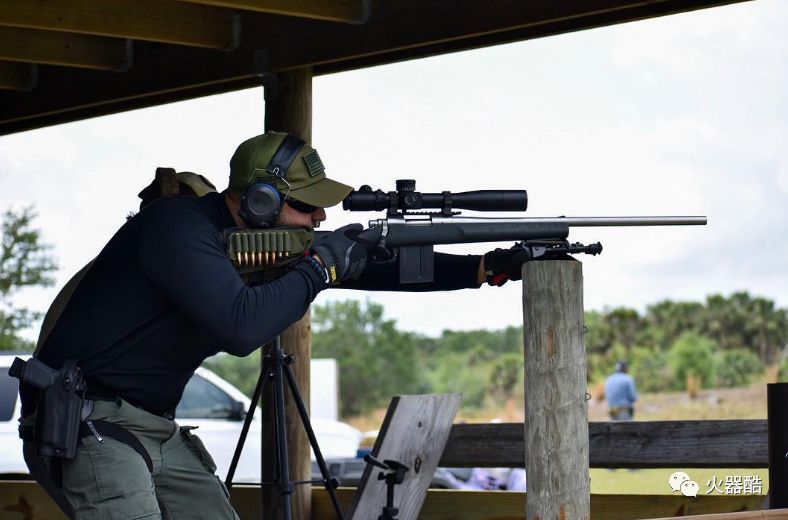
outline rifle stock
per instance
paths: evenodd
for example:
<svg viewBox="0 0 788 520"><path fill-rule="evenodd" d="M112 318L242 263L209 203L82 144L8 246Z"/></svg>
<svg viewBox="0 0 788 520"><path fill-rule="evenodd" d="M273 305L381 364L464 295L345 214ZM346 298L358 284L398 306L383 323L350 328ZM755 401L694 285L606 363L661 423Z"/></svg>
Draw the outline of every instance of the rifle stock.
<svg viewBox="0 0 788 520"><path fill-rule="evenodd" d="M567 254L585 253L595 255L603 250L599 243L586 246L579 244L570 244L567 240L571 227L669 226L688 225L706 225L706 216L587 217L525 218L495 218L450 216L435 214L391 214L385 219L377 219L369 222L370 227L360 232L355 240L373 248L376 257L388 261L399 260L400 283L421 283L433 281L433 245L509 241L518 241L517 247L529 248L532 257L545 259L562 258Z"/></svg>

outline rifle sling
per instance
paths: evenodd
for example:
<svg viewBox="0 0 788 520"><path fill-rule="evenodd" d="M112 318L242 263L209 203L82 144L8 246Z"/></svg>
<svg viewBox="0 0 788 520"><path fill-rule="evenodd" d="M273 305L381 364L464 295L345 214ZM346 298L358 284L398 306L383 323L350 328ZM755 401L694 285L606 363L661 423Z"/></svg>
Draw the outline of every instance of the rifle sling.
<svg viewBox="0 0 788 520"><path fill-rule="evenodd" d="M148 471L152 473L153 469L152 459L147 451L137 437L125 428L114 423L101 420L90 421L99 436L111 438L118 442L125 444L133 449L142 457L146 464ZM80 438L89 437L95 437L95 434L88 425L88 421L80 423Z"/></svg>

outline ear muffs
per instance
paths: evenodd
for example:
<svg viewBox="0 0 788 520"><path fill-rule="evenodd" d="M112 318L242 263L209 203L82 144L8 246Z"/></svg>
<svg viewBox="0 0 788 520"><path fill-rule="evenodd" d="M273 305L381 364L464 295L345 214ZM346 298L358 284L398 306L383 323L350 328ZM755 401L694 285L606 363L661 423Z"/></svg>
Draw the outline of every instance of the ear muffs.
<svg viewBox="0 0 788 520"><path fill-rule="evenodd" d="M238 214L250 227L266 228L273 224L277 219L283 204L282 198L278 191L273 185L261 182L259 182L250 186L245 190L241 200L240 207Z"/></svg>
<svg viewBox="0 0 788 520"><path fill-rule="evenodd" d="M277 179L281 179L288 185L286 178L288 169L306 142L301 139L287 134L275 152L265 170L268 175L275 178L270 182L261 181L253 183L245 189L240 202L239 216L251 227L267 228L274 224L278 217L284 203L284 199L275 185Z"/></svg>

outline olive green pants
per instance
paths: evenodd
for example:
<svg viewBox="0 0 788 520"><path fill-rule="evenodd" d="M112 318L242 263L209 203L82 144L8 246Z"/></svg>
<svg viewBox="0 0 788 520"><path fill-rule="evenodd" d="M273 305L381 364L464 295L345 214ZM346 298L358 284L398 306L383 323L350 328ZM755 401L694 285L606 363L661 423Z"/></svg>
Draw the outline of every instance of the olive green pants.
<svg viewBox="0 0 788 520"><path fill-rule="evenodd" d="M151 457L154 471L149 471L141 455L127 445L106 437L99 439L94 436L82 438L74 460L62 462L63 492L73 508L76 520L188 519L239 520L229 502L229 495L224 485L215 474L216 466L199 438L190 431L191 427L181 427L173 421L148 413L125 402L96 401L88 420L104 420L124 427L138 438Z"/></svg>

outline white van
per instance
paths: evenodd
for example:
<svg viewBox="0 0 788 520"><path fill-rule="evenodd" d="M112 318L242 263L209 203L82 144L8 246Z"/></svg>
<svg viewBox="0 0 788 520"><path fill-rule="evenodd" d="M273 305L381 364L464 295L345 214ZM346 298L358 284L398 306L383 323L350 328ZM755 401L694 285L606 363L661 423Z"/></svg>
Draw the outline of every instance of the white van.
<svg viewBox="0 0 788 520"><path fill-rule="evenodd" d="M199 426L196 432L203 441L217 464L217 474L224 480L229 467L250 401L243 393L226 381L207 369L199 368L188 384L176 411L176 421L181 425ZM18 421L21 411L18 395L18 380L8 375L8 370L15 356L27 359L30 355L1 354L0 359L0 480L29 475L22 456L22 445L17 432ZM311 422L323 456L326 460L356 457L362 433L349 425L333 420L314 418ZM258 408L253 418L248 436L234 478L234 482L260 482L260 466L261 432L260 411Z"/></svg>

